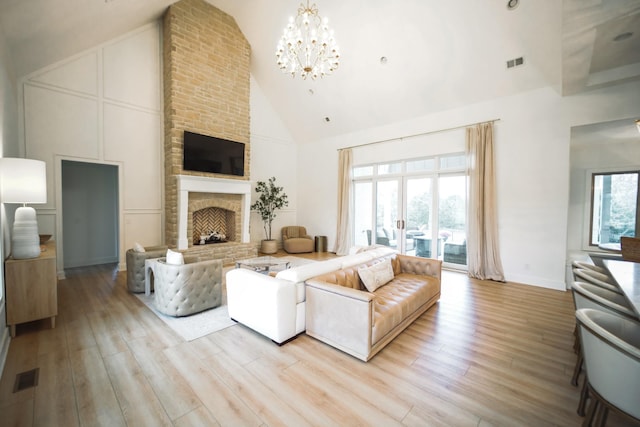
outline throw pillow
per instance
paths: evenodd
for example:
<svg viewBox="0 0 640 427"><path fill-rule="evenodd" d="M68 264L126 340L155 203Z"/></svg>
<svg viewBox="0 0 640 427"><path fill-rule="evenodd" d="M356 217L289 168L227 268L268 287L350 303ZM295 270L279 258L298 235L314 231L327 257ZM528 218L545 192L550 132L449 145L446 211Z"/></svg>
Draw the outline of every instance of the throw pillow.
<svg viewBox="0 0 640 427"><path fill-rule="evenodd" d="M390 258L382 261L371 266L362 268L358 270L359 275L365 286L369 292L373 292L377 289L383 286L389 282L394 278L394 274Z"/></svg>
<svg viewBox="0 0 640 427"><path fill-rule="evenodd" d="M176 265L180 265L184 264L184 258L182 253L173 251L171 249L167 249L166 258L166 263L169 264Z"/></svg>
<svg viewBox="0 0 640 427"><path fill-rule="evenodd" d="M145 252L145 248L140 244L137 242L135 242L133 247L133 251L136 252L142 253Z"/></svg>

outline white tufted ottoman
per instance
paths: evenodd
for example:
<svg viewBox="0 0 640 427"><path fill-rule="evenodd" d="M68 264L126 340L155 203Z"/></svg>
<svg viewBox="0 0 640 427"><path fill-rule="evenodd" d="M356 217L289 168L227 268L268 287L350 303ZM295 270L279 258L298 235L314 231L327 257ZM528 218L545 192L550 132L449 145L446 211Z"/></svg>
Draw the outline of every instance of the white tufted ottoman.
<svg viewBox="0 0 640 427"><path fill-rule="evenodd" d="M193 261L185 260L185 264L177 265L167 264L165 258L159 258L155 267L155 305L157 310L164 314L177 317L191 315L222 304L222 260L215 260Z"/></svg>

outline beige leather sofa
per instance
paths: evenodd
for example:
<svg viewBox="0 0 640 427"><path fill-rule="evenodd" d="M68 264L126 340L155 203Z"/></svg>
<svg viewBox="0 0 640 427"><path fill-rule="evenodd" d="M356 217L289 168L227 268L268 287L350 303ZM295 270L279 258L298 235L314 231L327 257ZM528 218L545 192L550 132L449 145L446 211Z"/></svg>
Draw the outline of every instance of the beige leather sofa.
<svg viewBox="0 0 640 427"><path fill-rule="evenodd" d="M368 361L430 307L439 300L441 288L441 261L432 259L395 254L391 254L315 277L306 281L306 334L313 337L364 361ZM385 258L391 258L393 280L372 292L368 292L361 280L358 269L380 262Z"/></svg>

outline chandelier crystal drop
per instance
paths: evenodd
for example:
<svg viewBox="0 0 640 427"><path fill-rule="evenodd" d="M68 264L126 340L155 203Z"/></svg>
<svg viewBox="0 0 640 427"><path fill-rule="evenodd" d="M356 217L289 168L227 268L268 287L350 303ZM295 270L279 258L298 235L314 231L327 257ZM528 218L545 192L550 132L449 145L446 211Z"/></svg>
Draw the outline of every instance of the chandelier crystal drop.
<svg viewBox="0 0 640 427"><path fill-rule="evenodd" d="M305 80L308 76L315 80L318 76L323 77L332 73L339 66L339 48L335 39L333 30L329 27L327 18L320 18L316 4L310 5L308 0L306 5L300 4L296 18L290 17L287 25L284 29L276 50L277 65L285 73L289 73L293 78L298 74Z"/></svg>

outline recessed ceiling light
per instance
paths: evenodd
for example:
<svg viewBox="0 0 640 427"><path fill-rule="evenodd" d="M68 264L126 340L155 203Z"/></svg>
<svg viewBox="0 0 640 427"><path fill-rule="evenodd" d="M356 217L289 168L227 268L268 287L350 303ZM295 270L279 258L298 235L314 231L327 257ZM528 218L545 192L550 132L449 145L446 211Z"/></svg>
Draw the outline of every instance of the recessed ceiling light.
<svg viewBox="0 0 640 427"><path fill-rule="evenodd" d="M622 33L613 38L613 41L616 42L626 40L632 37L634 33L630 32L624 32L626 33Z"/></svg>
<svg viewBox="0 0 640 427"><path fill-rule="evenodd" d="M386 56L382 56L381 58L380 56L380 62L382 65L386 64L388 60Z"/></svg>
<svg viewBox="0 0 640 427"><path fill-rule="evenodd" d="M519 4L519 0L509 0L507 3L507 8L508 10L512 10L516 8Z"/></svg>

